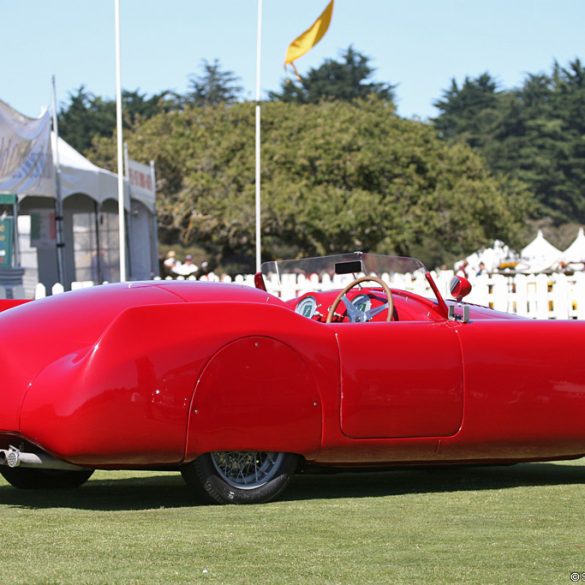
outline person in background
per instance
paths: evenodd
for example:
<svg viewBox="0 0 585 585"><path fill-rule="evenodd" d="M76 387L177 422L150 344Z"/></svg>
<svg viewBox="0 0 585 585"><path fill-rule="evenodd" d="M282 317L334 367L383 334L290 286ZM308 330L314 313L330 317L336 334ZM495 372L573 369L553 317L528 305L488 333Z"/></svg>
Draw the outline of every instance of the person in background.
<svg viewBox="0 0 585 585"><path fill-rule="evenodd" d="M177 257L176 259L176 254L173 250L169 250L163 262L164 276L173 276L175 270L179 264Z"/></svg>
<svg viewBox="0 0 585 585"><path fill-rule="evenodd" d="M479 265L478 272L477 270L476 276L480 276L487 273L486 267L484 262L480 262Z"/></svg>
<svg viewBox="0 0 585 585"><path fill-rule="evenodd" d="M182 264L180 263L172 269L173 273L180 276L187 277L193 275L197 272L198 268L194 263L191 255L186 255L184 260Z"/></svg>

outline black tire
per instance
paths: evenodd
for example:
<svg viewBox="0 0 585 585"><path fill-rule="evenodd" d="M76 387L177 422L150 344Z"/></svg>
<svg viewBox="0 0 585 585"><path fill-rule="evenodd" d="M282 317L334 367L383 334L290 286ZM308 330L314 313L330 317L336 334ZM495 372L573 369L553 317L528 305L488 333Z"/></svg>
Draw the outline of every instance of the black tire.
<svg viewBox="0 0 585 585"><path fill-rule="evenodd" d="M93 470L50 470L18 467L12 468L11 467L0 467L0 473L8 483L17 488L30 490L39 489L72 489L77 488L84 484L93 474Z"/></svg>
<svg viewBox="0 0 585 585"><path fill-rule="evenodd" d="M277 497L286 487L297 467L300 459L298 455L286 453L246 452L217 452L204 454L194 461L184 466L181 470L182 475L188 486L210 503L225 504L248 504L265 503Z"/></svg>

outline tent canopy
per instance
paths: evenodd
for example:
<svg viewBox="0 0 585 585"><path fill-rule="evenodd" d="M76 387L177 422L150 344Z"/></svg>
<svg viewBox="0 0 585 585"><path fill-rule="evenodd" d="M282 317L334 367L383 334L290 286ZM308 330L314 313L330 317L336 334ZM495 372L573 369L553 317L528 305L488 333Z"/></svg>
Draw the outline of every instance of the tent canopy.
<svg viewBox="0 0 585 585"><path fill-rule="evenodd" d="M568 248L563 252L562 257L562 261L569 263L580 263L585 261L585 235L583 227L580 227L576 238Z"/></svg>
<svg viewBox="0 0 585 585"><path fill-rule="evenodd" d="M58 144L59 163L61 170L61 195L64 200L72 194L83 193L100 203L108 199L117 200L118 192L117 174L98 167L59 137ZM131 197L142 202L150 211L154 213L154 199L143 195L139 190L131 190ZM125 179L125 209L130 210L129 184ZM55 135L52 131L52 150L55 154L56 148Z"/></svg>
<svg viewBox="0 0 585 585"><path fill-rule="evenodd" d="M527 266L525 271L530 272L541 272L551 268L556 263L561 259L562 252L545 239L542 230L538 230L537 235L534 240L521 250L521 256Z"/></svg>
<svg viewBox="0 0 585 585"><path fill-rule="evenodd" d="M94 164L60 137L58 141L59 149L59 156L61 188L61 196L63 200L74 194L84 194L100 204L109 199L117 200L118 194L117 174L101 168ZM126 210L130 210L130 198L142 202L153 214L155 210L155 201L151 194L141 189L131 188L125 178L125 199L124 203ZM52 184L43 189L36 188L17 193L19 200L31 195L55 199L56 195L55 186ZM56 140L54 132L51 132L52 152L53 161L55 161Z"/></svg>
<svg viewBox="0 0 585 585"><path fill-rule="evenodd" d="M27 196L38 196L56 199L56 152L59 156L61 196L63 200L74 194L84 194L100 204L109 199L118 200L117 175L95 165L60 138L56 140L55 134L51 129L51 118L47 110L38 119L28 118L0 100L0 190L17 194L20 200ZM129 182L125 179L125 209L130 210L130 198L142 202L153 214L155 205L154 198L154 185L148 190L137 187L131 188Z"/></svg>

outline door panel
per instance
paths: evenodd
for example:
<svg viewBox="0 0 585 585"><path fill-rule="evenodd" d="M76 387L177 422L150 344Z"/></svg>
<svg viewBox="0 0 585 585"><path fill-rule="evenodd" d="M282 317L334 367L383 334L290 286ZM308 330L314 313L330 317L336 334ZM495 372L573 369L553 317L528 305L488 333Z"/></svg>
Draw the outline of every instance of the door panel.
<svg viewBox="0 0 585 585"><path fill-rule="evenodd" d="M409 322L346 324L336 326L341 359L341 426L344 434L356 438L382 438L452 436L461 427L463 407L463 388L461 354L457 334L450 323Z"/></svg>

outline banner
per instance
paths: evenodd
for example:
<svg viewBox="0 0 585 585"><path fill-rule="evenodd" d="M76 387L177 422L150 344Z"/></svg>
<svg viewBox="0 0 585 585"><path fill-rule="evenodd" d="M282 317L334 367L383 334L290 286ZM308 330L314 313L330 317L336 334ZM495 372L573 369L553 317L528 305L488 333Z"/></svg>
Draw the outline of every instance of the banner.
<svg viewBox="0 0 585 585"><path fill-rule="evenodd" d="M127 171L131 197L139 200L145 204L149 209L154 210L155 203L156 187L154 183L153 172L150 166L140 163L127 157Z"/></svg>
<svg viewBox="0 0 585 585"><path fill-rule="evenodd" d="M56 224L56 216L55 211L47 209L30 210L30 247L49 249L54 249L57 243Z"/></svg>
<svg viewBox="0 0 585 585"><path fill-rule="evenodd" d="M4 102L0 101L0 192L5 191L20 194L55 196L55 170L53 164L51 144L51 118L47 110L39 119L28 118L19 113Z"/></svg>

